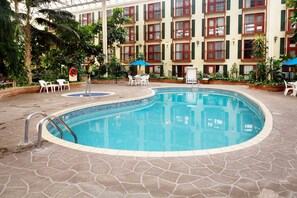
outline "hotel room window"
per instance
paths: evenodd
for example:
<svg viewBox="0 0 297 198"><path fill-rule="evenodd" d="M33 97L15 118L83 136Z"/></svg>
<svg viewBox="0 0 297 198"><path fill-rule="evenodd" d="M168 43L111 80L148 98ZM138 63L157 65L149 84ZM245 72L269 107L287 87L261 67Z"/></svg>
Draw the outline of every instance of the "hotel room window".
<svg viewBox="0 0 297 198"><path fill-rule="evenodd" d="M264 13L259 13L257 14L246 14L245 17L244 24L244 28L245 34L255 34L264 33Z"/></svg>
<svg viewBox="0 0 297 198"><path fill-rule="evenodd" d="M207 33L208 31L208 36L221 36L225 35L225 30L224 17L220 17L218 18L212 18L208 19L208 29Z"/></svg>
<svg viewBox="0 0 297 198"><path fill-rule="evenodd" d="M208 42L207 45L207 60L223 60L224 58L224 42L222 41L219 41L215 42Z"/></svg>
<svg viewBox="0 0 297 198"><path fill-rule="evenodd" d="M175 23L175 30L176 28L175 35L175 39L191 38L190 37L190 21L179 21Z"/></svg>
<svg viewBox="0 0 297 198"><path fill-rule="evenodd" d="M176 0L175 9L175 16L178 17L185 16L189 16L191 13L191 7L190 0Z"/></svg>
<svg viewBox="0 0 297 198"><path fill-rule="evenodd" d="M185 60L189 61L190 59L190 44L188 43L180 43L175 45L175 61L181 61Z"/></svg>
<svg viewBox="0 0 297 198"><path fill-rule="evenodd" d="M148 20L161 19L161 4L159 3L155 3L151 4L148 4Z"/></svg>

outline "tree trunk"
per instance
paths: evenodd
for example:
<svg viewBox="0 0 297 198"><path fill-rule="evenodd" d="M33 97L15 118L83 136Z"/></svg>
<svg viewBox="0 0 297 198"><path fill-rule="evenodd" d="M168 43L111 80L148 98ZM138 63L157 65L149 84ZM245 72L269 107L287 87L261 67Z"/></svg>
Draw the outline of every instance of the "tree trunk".
<svg viewBox="0 0 297 198"><path fill-rule="evenodd" d="M30 7L27 2L26 4L27 14L26 18L25 31L24 29L25 37L25 66L27 70L27 75L29 83L30 84L32 84L32 80L31 63L32 56L31 51L32 51L31 46L31 39L30 22Z"/></svg>

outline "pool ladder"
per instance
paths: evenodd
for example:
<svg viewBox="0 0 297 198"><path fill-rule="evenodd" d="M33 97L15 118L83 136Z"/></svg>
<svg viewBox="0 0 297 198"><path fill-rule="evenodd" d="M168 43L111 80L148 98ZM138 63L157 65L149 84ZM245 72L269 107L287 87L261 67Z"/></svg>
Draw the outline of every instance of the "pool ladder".
<svg viewBox="0 0 297 198"><path fill-rule="evenodd" d="M30 120L33 116L38 115L42 115L44 118L38 122L38 136L37 145L37 149L39 149L41 148L42 136L43 125L45 121L49 121L59 132L61 135L61 139L64 139L64 133L62 129L55 123L53 119L51 119L52 117L64 126L67 130L73 137L74 138L74 142L77 143L77 137L76 135L71 129L60 117L53 115L48 115L43 112L34 112L27 117L25 123L25 132L23 145L27 145L29 144L28 137Z"/></svg>

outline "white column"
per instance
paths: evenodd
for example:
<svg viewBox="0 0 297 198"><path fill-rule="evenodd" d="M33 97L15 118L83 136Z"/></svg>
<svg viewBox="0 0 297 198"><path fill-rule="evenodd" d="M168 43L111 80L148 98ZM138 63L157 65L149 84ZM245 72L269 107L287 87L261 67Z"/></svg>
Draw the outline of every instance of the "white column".
<svg viewBox="0 0 297 198"><path fill-rule="evenodd" d="M104 63L108 62L107 61L107 48L108 50L107 45L107 21L106 12L107 14L106 9L106 0L102 0L102 28L103 36L102 34L103 38L103 54L105 54Z"/></svg>

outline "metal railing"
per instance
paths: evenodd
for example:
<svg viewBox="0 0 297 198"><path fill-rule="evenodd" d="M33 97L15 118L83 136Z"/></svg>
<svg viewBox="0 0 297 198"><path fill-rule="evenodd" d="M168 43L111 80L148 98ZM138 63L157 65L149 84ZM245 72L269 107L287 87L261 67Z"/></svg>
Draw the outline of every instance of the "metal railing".
<svg viewBox="0 0 297 198"><path fill-rule="evenodd" d="M64 139L64 134L63 130L59 127L51 117L52 117L64 126L67 130L74 138L75 143L77 143L77 137L76 135L71 129L62 119L57 116L53 115L49 115L49 116L43 112L34 112L27 117L25 123L25 130L24 141L24 145L29 144L28 137L30 121L33 116L38 115L42 115L44 118L38 122L38 134L37 147L38 149L41 148L42 132L42 126L43 124L46 120L50 122L59 132L61 136L61 139Z"/></svg>

